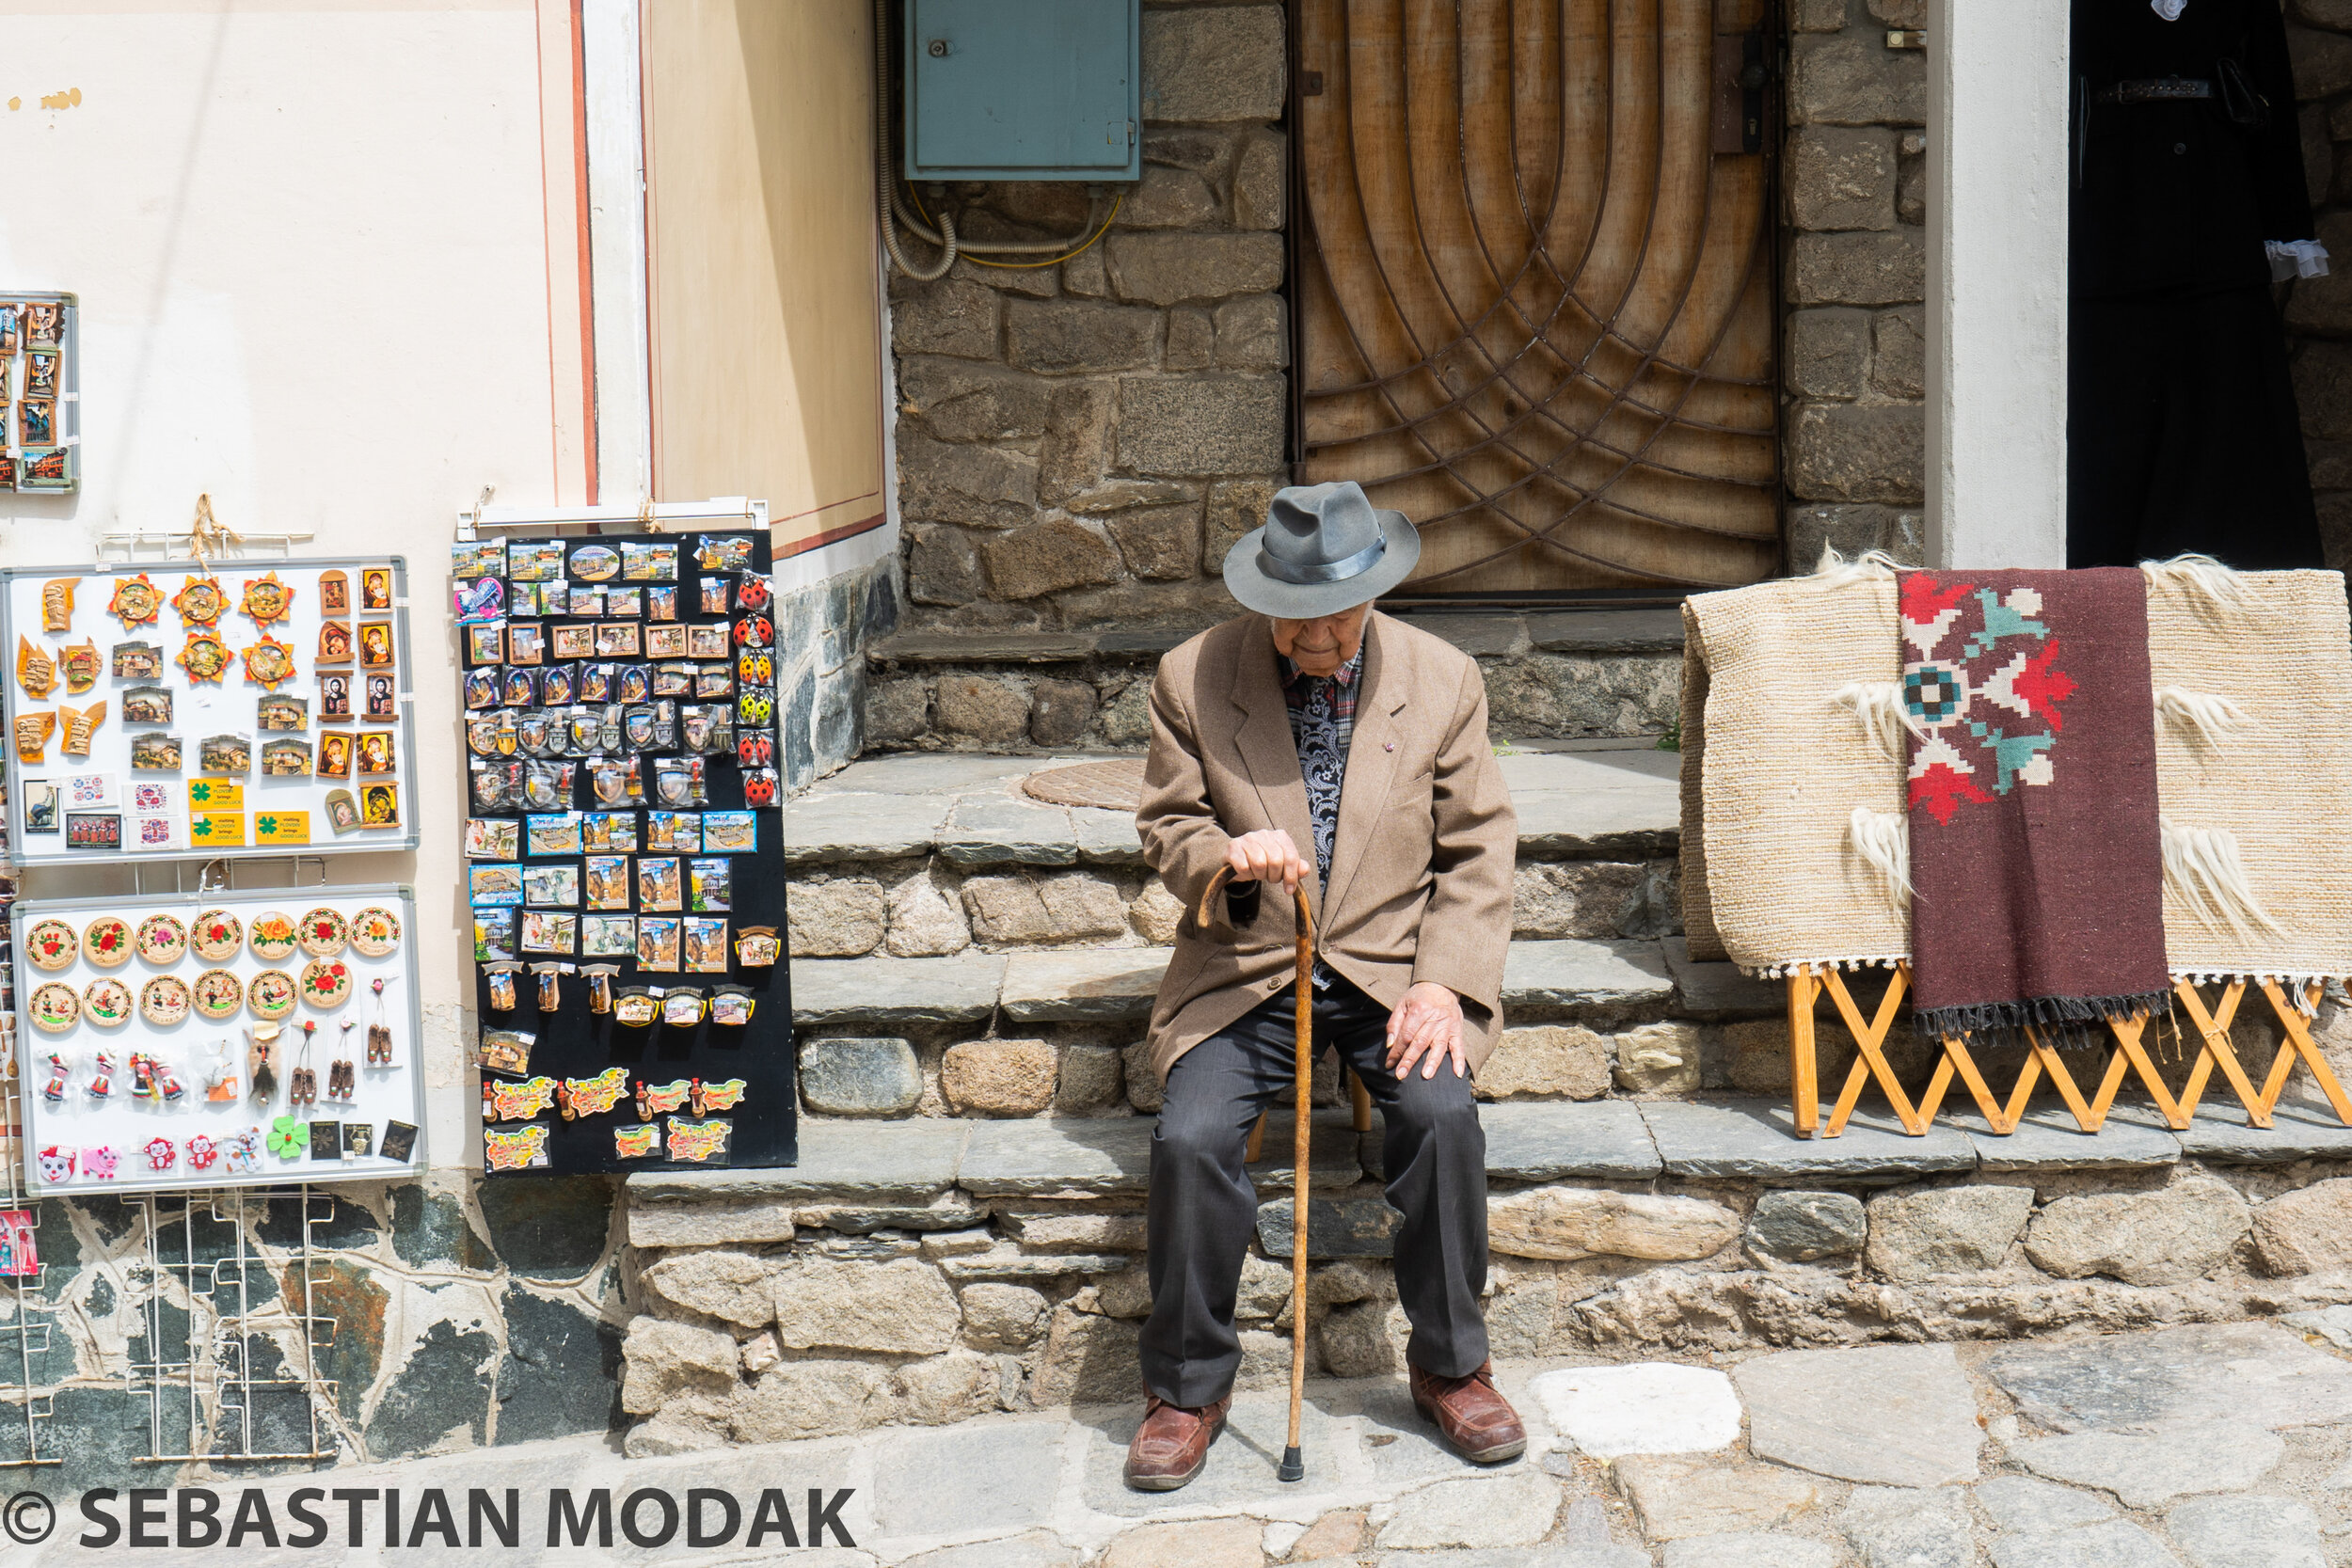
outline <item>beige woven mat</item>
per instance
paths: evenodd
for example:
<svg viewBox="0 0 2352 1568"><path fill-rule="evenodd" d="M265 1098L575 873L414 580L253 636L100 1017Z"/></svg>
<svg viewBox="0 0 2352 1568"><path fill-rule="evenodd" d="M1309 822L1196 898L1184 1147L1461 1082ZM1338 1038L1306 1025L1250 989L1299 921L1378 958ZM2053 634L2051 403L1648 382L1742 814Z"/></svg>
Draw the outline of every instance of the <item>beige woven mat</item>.
<svg viewBox="0 0 2352 1568"><path fill-rule="evenodd" d="M1902 771L1874 748L1851 712L1834 703L1834 693L1851 682L1885 682L1900 678L1895 584L1868 579L1832 589L1799 578L1691 597L1685 610L1694 632L1685 645L1705 665L1702 723L1683 728L1686 800L1683 879L1687 929L1712 928L1725 956L1751 971L1802 962L1892 960L1909 953L1908 917L1883 895L1876 874L1848 849L1848 821L1857 805L1890 813L1902 811ZM1701 782L1703 820L1692 834L1687 781L1695 770ZM1693 884L1705 889L1694 909Z"/></svg>
<svg viewBox="0 0 2352 1568"><path fill-rule="evenodd" d="M1849 844L1852 810L1902 811L1902 770L1878 751L1833 694L1851 682L1892 681L1900 675L1894 583L1867 579L1830 589L1801 578L1690 598L1684 700L1682 878L1686 924L1694 958L1725 957L1754 972L1803 963L1880 961L1909 955L1909 923ZM2250 718L2247 730L2213 748L2158 717L2159 808L2168 823L2233 834L2257 900L2282 928L2277 933L2234 932L2203 921L2169 887L2165 907L2169 963L2177 974L2352 975L2352 648L2343 577L2317 571L2243 574L2252 608L2234 611L2167 576L2149 581L2153 683L2232 701Z"/></svg>
<svg viewBox="0 0 2352 1568"><path fill-rule="evenodd" d="M2151 579L2148 604L2153 684L2227 698L2249 715L2250 726L2217 748L2192 741L2159 717L2157 755L2160 811L2170 825L2229 831L2235 838L2256 899L2284 930L2256 936L2215 928L2168 888L2165 903L2168 960L2176 973L2325 976L2352 975L2352 637L2343 576L2328 570L2246 574L2241 579L2254 594L2251 612L2227 610L2167 576Z"/></svg>

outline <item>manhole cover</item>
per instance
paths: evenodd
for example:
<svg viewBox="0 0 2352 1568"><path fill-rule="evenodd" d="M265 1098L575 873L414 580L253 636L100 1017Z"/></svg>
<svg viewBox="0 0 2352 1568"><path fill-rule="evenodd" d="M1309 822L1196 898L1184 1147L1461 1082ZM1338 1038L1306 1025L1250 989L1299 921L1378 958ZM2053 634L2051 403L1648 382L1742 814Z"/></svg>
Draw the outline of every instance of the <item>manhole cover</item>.
<svg viewBox="0 0 2352 1568"><path fill-rule="evenodd" d="M1023 792L1035 799L1056 804L1136 812L1140 806L1145 764L1142 758L1121 758L1045 769L1024 780Z"/></svg>

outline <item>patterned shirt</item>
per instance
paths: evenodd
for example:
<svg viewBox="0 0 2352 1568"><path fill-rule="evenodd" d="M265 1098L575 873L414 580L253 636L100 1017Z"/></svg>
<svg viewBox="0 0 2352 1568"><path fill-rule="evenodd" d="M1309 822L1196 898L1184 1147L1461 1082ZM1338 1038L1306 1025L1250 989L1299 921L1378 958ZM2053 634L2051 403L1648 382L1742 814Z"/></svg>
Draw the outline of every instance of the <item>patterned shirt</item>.
<svg viewBox="0 0 2352 1568"><path fill-rule="evenodd" d="M1306 785L1314 842L1314 854L1319 876L1327 879L1335 842L1340 801L1353 729L1363 656L1360 643L1355 655L1331 677L1306 675L1288 657L1278 655L1278 669L1284 690L1290 725Z"/></svg>
<svg viewBox="0 0 2352 1568"><path fill-rule="evenodd" d="M1307 790L1318 877L1327 885L1337 832L1340 804L1359 689L1364 651L1361 645L1333 676L1306 675L1288 658L1278 654L1278 670L1282 683L1290 725ZM1328 989L1332 976L1318 957L1311 979L1318 990Z"/></svg>

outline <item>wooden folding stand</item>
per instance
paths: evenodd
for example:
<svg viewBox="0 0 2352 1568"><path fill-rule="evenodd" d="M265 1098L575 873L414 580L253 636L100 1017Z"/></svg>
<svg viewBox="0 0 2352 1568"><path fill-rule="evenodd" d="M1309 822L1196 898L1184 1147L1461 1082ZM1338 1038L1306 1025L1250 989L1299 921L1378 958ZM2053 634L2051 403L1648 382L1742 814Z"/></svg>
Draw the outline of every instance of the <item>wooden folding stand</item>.
<svg viewBox="0 0 2352 1568"><path fill-rule="evenodd" d="M1875 1079L1906 1134L1924 1136L1956 1075L1965 1086L1994 1134L2013 1133L2042 1076L2048 1075L2082 1131L2098 1132L2128 1071L2136 1071L2171 1131L2185 1131L2217 1065L2247 1109L2250 1126L2267 1130L2280 1096L2298 1057L2312 1073L2342 1123L2352 1127L2352 1102L2310 1035L2308 1019L2274 979L2260 984L2286 1035L2259 1090L2237 1057L2228 1033L2248 986L2244 980L2225 984L2217 1006L2209 1009L2192 982L2181 979L2173 988L2180 1007L2202 1038L2181 1095L2171 1095L2142 1043L2149 1017L2107 1023L2116 1042L2096 1092L2087 1101L2060 1055L2032 1025L2024 1029L2029 1053L2005 1102L1995 1098L1963 1037L1944 1037L1941 1059L1915 1106L1885 1058L1884 1044L1910 983L1908 966L1898 964L1873 1017L1866 1020L1838 970L1802 965L1788 980L1794 1128L1799 1137L1841 1135L1866 1085ZM1820 1125L1815 1004L1824 990L1858 1044L1858 1053L1823 1130ZM2304 999L2316 1006L2318 987Z"/></svg>

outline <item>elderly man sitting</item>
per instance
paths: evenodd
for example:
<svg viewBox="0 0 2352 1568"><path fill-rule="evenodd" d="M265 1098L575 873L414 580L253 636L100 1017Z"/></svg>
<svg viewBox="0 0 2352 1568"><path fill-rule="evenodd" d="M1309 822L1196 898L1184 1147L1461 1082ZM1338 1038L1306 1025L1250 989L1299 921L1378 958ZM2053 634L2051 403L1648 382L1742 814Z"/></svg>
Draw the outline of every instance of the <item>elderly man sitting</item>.
<svg viewBox="0 0 2352 1568"><path fill-rule="evenodd" d="M1510 927L1516 820L1487 737L1484 686L1475 662L1441 641L1372 610L1372 601L1405 579L1420 555L1418 534L1402 514L1375 511L1353 482L1279 491L1262 528L1238 542L1224 562L1225 582L1248 613L1194 638L1163 658L1151 695L1152 739L1138 824L1147 860L1187 911L1152 1016L1150 1046L1167 1087L1150 1164L1149 1271L1154 1304L1140 1344L1150 1401L1126 1461L1131 1486L1172 1490L1198 1476L1225 1418L1241 1351L1233 1322L1238 1279L1258 1212L1244 1148L1257 1117L1294 1078L1295 887L1306 886L1319 940L1312 974L1314 1041L1334 1048L1383 1111L1387 1198L1403 1215L1395 1236L1395 1282L1412 1330L1407 1351L1412 1396L1451 1444L1473 1462L1497 1463L1524 1451L1524 1430L1493 1384L1480 1299L1487 1268L1485 1145L1469 1080L1501 1029L1500 989ZM1219 920L1199 925L1200 897L1220 866L1234 874Z"/></svg>

